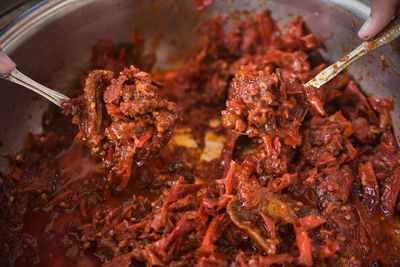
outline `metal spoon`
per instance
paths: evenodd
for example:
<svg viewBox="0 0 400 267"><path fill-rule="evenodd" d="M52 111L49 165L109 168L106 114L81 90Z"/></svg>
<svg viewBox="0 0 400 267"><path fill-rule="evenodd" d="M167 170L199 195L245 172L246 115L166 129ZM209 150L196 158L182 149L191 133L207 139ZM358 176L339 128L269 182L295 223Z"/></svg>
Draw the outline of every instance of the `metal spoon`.
<svg viewBox="0 0 400 267"><path fill-rule="evenodd" d="M323 70L313 78L303 85L304 87L308 87L312 86L318 88L328 82L332 79L347 67L361 57L367 54L378 47L382 46L392 41L397 38L400 34L400 16L393 18L390 24L375 37L362 43L356 48L345 56ZM302 116L300 116L304 118L308 111L308 107L304 112ZM242 135L247 135L247 133L240 132L233 130L235 132ZM322 109L322 113L319 115L327 115Z"/></svg>
<svg viewBox="0 0 400 267"><path fill-rule="evenodd" d="M69 100L69 97L66 96L58 92L48 88L36 82L25 75L16 69L14 69L11 73L7 74L4 74L0 75L0 78L10 81L23 86L35 92L49 100L60 107L61 107L61 100Z"/></svg>
<svg viewBox="0 0 400 267"><path fill-rule="evenodd" d="M389 43L400 35L400 17L396 17L384 30L373 39L363 42L355 49L338 61L323 70L316 76L305 84L304 86L312 86L319 88L333 78L353 62L376 48ZM69 100L68 97L56 91L50 89L36 82L17 70L17 68L9 74L0 75L0 77L23 86L41 95L57 105L61 107L61 100Z"/></svg>
<svg viewBox="0 0 400 267"><path fill-rule="evenodd" d="M355 49L338 61L323 70L311 80L307 82L304 86L313 86L318 88L325 84L333 78L348 66L354 62L361 57L367 54L376 48L384 45L388 43L397 38L400 34L400 17L395 17L392 21L385 29L374 38L369 40L362 43Z"/></svg>

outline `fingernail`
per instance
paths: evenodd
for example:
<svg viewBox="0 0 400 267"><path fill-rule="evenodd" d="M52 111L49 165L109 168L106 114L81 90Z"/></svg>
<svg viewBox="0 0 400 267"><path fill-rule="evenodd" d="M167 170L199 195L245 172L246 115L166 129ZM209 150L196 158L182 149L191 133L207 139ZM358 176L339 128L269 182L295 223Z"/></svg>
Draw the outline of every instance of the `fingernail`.
<svg viewBox="0 0 400 267"><path fill-rule="evenodd" d="M372 17L368 17L368 18L362 26L360 30L359 31L359 35L364 38L368 38L369 32L371 28L372 24Z"/></svg>
<svg viewBox="0 0 400 267"><path fill-rule="evenodd" d="M15 69L16 65L8 56L7 54L6 54L0 50L0 73L3 74L7 74L11 72Z"/></svg>
<svg viewBox="0 0 400 267"><path fill-rule="evenodd" d="M8 55L3 52L0 52L0 63L3 64L9 65L13 65L15 64L8 56Z"/></svg>

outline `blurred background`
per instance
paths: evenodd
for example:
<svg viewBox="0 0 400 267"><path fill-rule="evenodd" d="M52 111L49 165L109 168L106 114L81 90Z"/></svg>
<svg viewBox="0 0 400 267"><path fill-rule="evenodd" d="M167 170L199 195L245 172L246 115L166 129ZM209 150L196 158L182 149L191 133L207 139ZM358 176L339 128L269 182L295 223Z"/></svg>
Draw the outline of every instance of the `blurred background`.
<svg viewBox="0 0 400 267"><path fill-rule="evenodd" d="M26 11L30 8L42 1L43 0L0 0L0 29L4 27L17 17Z"/></svg>
<svg viewBox="0 0 400 267"><path fill-rule="evenodd" d="M4 28L9 23L23 13L43 0L0 0L0 29ZM361 0L361 2L366 2L364 3L370 4L372 0ZM335 2L346 1L348 0L335 0Z"/></svg>

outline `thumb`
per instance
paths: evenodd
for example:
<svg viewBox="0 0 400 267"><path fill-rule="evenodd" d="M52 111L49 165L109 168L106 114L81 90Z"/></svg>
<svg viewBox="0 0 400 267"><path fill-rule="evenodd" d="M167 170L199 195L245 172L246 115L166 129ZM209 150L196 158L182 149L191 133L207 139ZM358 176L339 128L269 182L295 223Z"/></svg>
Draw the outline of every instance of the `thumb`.
<svg viewBox="0 0 400 267"><path fill-rule="evenodd" d="M7 74L11 72L16 68L16 64L9 58L7 54L5 54L0 48L0 74Z"/></svg>
<svg viewBox="0 0 400 267"><path fill-rule="evenodd" d="M361 28L358 33L358 35L361 39L365 39L365 40L369 39L373 37L381 31L392 19L396 11L399 0L374 0L371 7L371 11L370 15Z"/></svg>

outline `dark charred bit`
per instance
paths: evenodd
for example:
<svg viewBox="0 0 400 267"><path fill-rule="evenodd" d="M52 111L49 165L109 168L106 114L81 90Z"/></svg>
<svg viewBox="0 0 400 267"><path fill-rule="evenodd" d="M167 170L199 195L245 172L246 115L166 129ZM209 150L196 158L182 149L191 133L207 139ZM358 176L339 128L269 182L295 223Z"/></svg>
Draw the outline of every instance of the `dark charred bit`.
<svg viewBox="0 0 400 267"><path fill-rule="evenodd" d="M17 155L5 155L10 167L8 172L0 175L0 266L11 266L233 266L400 266L400 150L392 128L391 112L393 100L367 97L351 78L341 74L319 88L302 86L326 67L321 58L314 58L321 44L309 30L301 17L294 19L283 32L267 11L254 16L246 12L246 20L238 20L218 17L205 20L198 28L199 45L179 69L149 73L156 57L154 53L145 54L144 36L139 29L133 30L129 42L118 44L102 39L93 48L93 67L84 74L84 84L73 93L70 101L63 103L62 116L57 106L45 113L42 134L29 133L23 149ZM210 0L192 0L200 9L210 5Z"/></svg>

